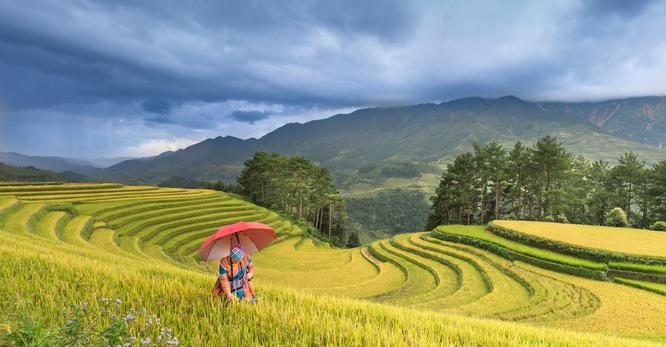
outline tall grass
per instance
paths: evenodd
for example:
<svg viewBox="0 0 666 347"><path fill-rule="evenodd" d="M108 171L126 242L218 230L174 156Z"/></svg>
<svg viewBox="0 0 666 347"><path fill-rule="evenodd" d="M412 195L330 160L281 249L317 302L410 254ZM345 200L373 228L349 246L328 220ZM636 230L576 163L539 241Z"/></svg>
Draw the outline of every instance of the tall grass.
<svg viewBox="0 0 666 347"><path fill-rule="evenodd" d="M544 328L550 326L609 334L658 339L666 336L666 329L660 319L666 315L666 297L620 285L580 279L510 261L473 247L437 240L424 233L400 235L391 240L382 240L362 249L335 249L303 236L298 226L274 213L227 194L203 190L133 188L106 184L98 185L69 185L3 186L8 196L12 190L21 191L20 199L0 198L0 278L10 278L0 283L0 327L20 328L20 315L28 315L51 329L69 321L63 309L74 303L88 302L93 315L103 311L99 298L119 298L127 308L133 307L157 314L185 345L361 345L365 346L406 345L520 346L525 345L650 345L646 342ZM216 265L198 262L192 255L203 239L221 225L243 219L263 222L275 227L281 237L266 249L254 256L259 304L228 306L209 297ZM481 229L453 227L448 231L495 241L521 252L579 266L604 266L502 239ZM441 312L515 320L526 320L537 326L460 317ZM49 201L44 203L26 202L26 199Z"/></svg>
<svg viewBox="0 0 666 347"><path fill-rule="evenodd" d="M72 303L88 301L92 312L100 311L99 297L118 297L127 305L157 313L165 324L174 328L174 334L186 345L226 344L234 346L257 345L325 345L356 346L404 345L521 346L626 346L644 344L637 341L524 326L499 322L457 317L330 297L315 296L278 288L265 283L257 284L261 300L255 305L226 306L208 296L212 277L163 264L155 265L79 249L63 244L55 244L28 236L9 235L3 232L0 236L0 272L4 278L11 278L0 285L0 301L20 303L23 309L48 325L56 326L68 320L62 309ZM40 281L34 269L50 275L48 281ZM8 315L3 304L0 320L6 320Z"/></svg>

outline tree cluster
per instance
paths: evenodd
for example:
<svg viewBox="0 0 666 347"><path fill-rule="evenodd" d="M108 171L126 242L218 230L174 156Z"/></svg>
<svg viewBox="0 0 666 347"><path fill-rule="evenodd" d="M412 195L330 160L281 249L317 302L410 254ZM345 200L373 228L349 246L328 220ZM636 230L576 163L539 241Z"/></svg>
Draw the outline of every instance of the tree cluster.
<svg viewBox="0 0 666 347"><path fill-rule="evenodd" d="M388 234L389 235L406 232L414 232L423 228L423 221L428 217L428 203L424 193L416 190L394 189L380 191L376 196L368 197L364 197L346 198L345 201L347 206L351 230L359 232Z"/></svg>
<svg viewBox="0 0 666 347"><path fill-rule="evenodd" d="M257 204L286 214L294 218L310 221L317 230L334 244L342 246L346 244L347 217L344 202L335 188L332 177L328 170L300 156L287 157L276 153L258 152L244 163L244 168L237 181L243 189L243 194Z"/></svg>
<svg viewBox="0 0 666 347"><path fill-rule="evenodd" d="M483 224L494 219L516 219L553 221L586 224L607 225L606 217L613 208L618 207L625 211L630 225L643 228L649 227L653 222L666 220L666 161L662 161L650 167L638 158L637 154L631 152L623 154L614 166L604 161L592 162L580 155L574 157L552 136L544 136L531 147L526 147L519 141L508 151L494 141L484 146L474 144L474 151L461 154L444 171L435 196L431 197L432 204L428 224L429 228L442 224Z"/></svg>

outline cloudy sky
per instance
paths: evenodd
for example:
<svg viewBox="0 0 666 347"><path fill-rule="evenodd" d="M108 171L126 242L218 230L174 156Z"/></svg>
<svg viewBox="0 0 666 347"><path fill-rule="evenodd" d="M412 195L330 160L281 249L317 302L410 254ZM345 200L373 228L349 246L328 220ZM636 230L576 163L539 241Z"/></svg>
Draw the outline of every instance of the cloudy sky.
<svg viewBox="0 0 666 347"><path fill-rule="evenodd" d="M464 96L494 97L511 94L532 100L593 100L642 95L666 95L666 1L615 0L507 1L271 1L171 1L155 0L75 1L0 1L0 151L14 151L37 155L55 155L84 158L116 156L145 156L180 148L209 137L229 135L243 138L258 137L288 122L303 122L368 106L381 106L443 101Z"/></svg>

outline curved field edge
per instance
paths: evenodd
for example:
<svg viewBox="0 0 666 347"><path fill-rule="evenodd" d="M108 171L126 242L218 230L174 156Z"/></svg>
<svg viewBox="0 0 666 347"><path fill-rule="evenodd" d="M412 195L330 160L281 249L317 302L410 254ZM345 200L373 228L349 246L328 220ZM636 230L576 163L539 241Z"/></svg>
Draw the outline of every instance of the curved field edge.
<svg viewBox="0 0 666 347"><path fill-rule="evenodd" d="M194 197L190 195L182 201L178 196L172 196L167 200L162 198L158 201L154 200L154 196L142 197L143 201L136 201L114 202L107 202L91 204L61 204L60 209L65 210L73 216L79 215L80 219L71 219L63 229L67 229L67 239L75 246L62 244L62 248L56 252L86 252L78 256L86 256L86 262L92 263L99 262L117 262L122 268L137 271L140 277L144 277L154 285L168 281L169 285L175 284L179 281L169 281L178 275L169 269L174 266L185 273L198 274L210 278L205 284L202 279L200 287L182 295L197 300L209 300L208 294L214 278L210 273L216 269L207 268L193 258L189 253L194 252L192 248L198 241L188 239L193 236L197 239L203 239L203 235L188 235L177 236L178 242L169 243L172 247L163 247L167 246L161 232L158 238L154 240L139 240L144 236L142 232L132 236L123 237L125 231L133 230L135 225L144 223L144 218L153 219L164 213L166 217L159 223L166 223L173 226L169 220L173 218L179 219L183 216L176 213L172 216L170 212L183 211L182 205L211 206L210 201L222 199L225 203L214 203L219 206L228 206L227 202L234 199L230 196L223 198L221 193L207 194L206 197ZM322 289L315 292L319 293L339 295L343 293L349 296L360 298L369 295L371 300L384 302L383 297L390 299L391 293L399 294L406 281L412 278L416 273L412 271L426 272L426 277L430 275L427 270L410 263L401 257L395 258L394 253L385 253L385 255L396 260L396 264L384 263L379 259L370 259L378 261L379 270L373 265L371 260L366 262L363 252L358 249L354 250L334 249L318 246L314 240L296 236L303 236L298 231L294 233L289 221L283 220L267 209L264 213L255 213L251 215L261 221L270 221L270 224L286 232L277 242L259 254L257 265L261 265L257 278L258 289L265 288L288 292L290 290L276 288L275 283L284 284L271 277L279 277L281 270L287 276L295 271L302 273L303 277L298 279L297 284L298 295L303 295L303 288L314 285L319 280L329 282L318 284ZM3 214L7 215L21 214L12 218L11 228L5 230L9 235L22 230L23 236L17 235L17 239L39 236L31 234L44 228L54 229L55 236L66 236L58 232L54 223L38 223L47 219L50 203L43 209L30 210L31 205L39 207L37 203L15 203L10 201L2 204L4 212L0 211L0 220ZM656 319L646 326L642 324L639 330L624 331L624 326L618 322L611 321L603 316L598 316L605 323L593 327L596 332L611 333L616 335L636 337L663 336L663 327L655 327ZM547 302L535 309L537 314L544 309L550 311L553 307L549 306L549 302L556 304L555 308L560 308L559 304L569 305L566 303L572 301L567 298L563 301L556 292L548 293ZM113 289L96 289L91 292L97 294L101 293L106 297L119 296L112 294L126 290L133 291L136 286L129 281L127 286ZM91 281L83 276L79 276L69 279L77 285L71 286L71 290L75 292L89 289ZM662 298L654 298L654 294L626 287L624 292L631 291L627 294L641 294L640 299L634 301L656 302ZM197 319L198 313L208 314L207 308L201 308L196 311L188 311L180 316L174 316L182 319ZM74 223L70 223L86 217L86 214L94 215L96 220L90 219L87 228L75 227ZM401 252L397 249L392 249L391 244L401 240L397 239L383 241L377 251L386 252L388 246L393 252ZM164 302L159 290L154 293L149 293L144 296L145 300ZM119 253L113 243L119 234L118 246L136 256L131 258ZM576 330L574 326L567 323L571 319L570 315L559 316L564 319L559 327ZM127 279L127 273L119 272L118 267L110 270L91 268L91 276L98 271L118 271L122 278ZM363 285L380 285L377 293L368 293L363 290ZM361 281L351 286L346 279L351 274L357 274ZM57 248L54 244L51 248L45 245L38 251L48 253ZM427 268L431 266L440 267L440 266L425 259L418 259L419 263L425 262L431 265L422 264ZM270 343L274 340L265 340L263 344L292 345L294 341L290 343L282 342ZM662 318L663 314L648 314L644 311L639 312L650 319L657 316ZM135 298L130 303L143 303L135 297L136 292L122 298ZM455 344L448 340L441 340L437 337L434 341L438 344ZM435 342L423 340L415 340L414 344L435 344ZM210 209L201 210L205 217L195 219L201 221L208 217ZM220 207L219 211L228 216L233 211ZM329 297L321 297L320 304L326 307ZM403 264L411 269L409 275L403 272L401 267ZM154 268L156 266L168 270L159 275ZM117 221L118 228L113 235L111 229L104 230L117 224L113 220ZM262 254L267 256L265 264L258 264ZM42 288L34 287L26 292L41 292ZM409 251L408 258L416 260L417 256ZM177 227L171 231L184 231L186 227ZM54 267L41 264L43 268L49 271ZM643 295L651 295L653 300L644 300ZM358 264L362 264L363 272L357 272ZM370 257L375 249L369 248L367 252ZM396 344L391 339L384 344ZM666 309L666 301L658 301L663 305ZM343 340L347 345L355 341ZM301 320L306 318L296 315L296 319ZM401 303L405 298L395 297ZM584 319L594 319L585 314ZM611 288L614 294L619 288ZM156 310L150 312L161 312L161 307ZM191 230L187 233L193 232L197 234L198 230ZM290 319L290 315L284 315L285 319ZM614 284L606 284L616 287L622 287ZM407 310L405 314L409 316L411 311ZM273 271L273 276L264 276L269 274ZM241 204L251 205L247 201ZM575 297L563 292L568 297ZM44 214L36 213L43 210ZM263 291L260 295L264 300ZM190 326L184 326L187 331ZM284 257L287 253L291 257ZM145 255L147 259L140 259ZM200 322L192 324L205 324ZM209 221L202 224L208 225ZM157 307L153 303L151 307ZM405 326L400 324L398 328ZM254 344L260 344L256 340ZM327 344L335 344L333 341ZM360 315L366 314L361 311ZM95 233L101 231L100 235ZM149 268L148 263L153 266ZM618 316L614 314L609 317ZM271 257L276 261L271 261ZM577 305L578 300L574 300ZM253 211L256 206L251 208ZM17 209L13 208L18 205ZM436 258L440 258L439 254Z"/></svg>
<svg viewBox="0 0 666 347"><path fill-rule="evenodd" d="M347 346L390 345L525 346L621 346L652 345L650 342L581 333L503 322L451 316L347 299L312 295L275 287L265 283L256 283L261 298L256 305L238 305L231 307L209 297L211 276L168 265L131 261L64 244L56 244L29 236L0 233L0 272L4 278L12 278L0 285L1 321L9 323L5 303L16 302L53 326L63 322L68 318L62 316L62 307L87 299L91 310L99 310L98 297L119 297L126 303L158 313L164 323L172 327L185 346L210 341L222 341L231 345L292 345L296 342L303 345L343 345ZM50 281L40 282L34 280L33 269L48 269ZM128 264L132 264L132 271L127 271Z"/></svg>
<svg viewBox="0 0 666 347"><path fill-rule="evenodd" d="M548 249L541 248L528 242L522 243L520 239L504 238L505 234L487 231L483 226L441 225L432 232L432 237L442 240L464 244L489 251L512 261L518 260L549 270L598 280L609 281L617 278L621 278L654 283L666 283L666 266L641 264L620 262L598 263L584 259L580 259L568 254L561 254ZM617 283L626 284L619 281Z"/></svg>
<svg viewBox="0 0 666 347"><path fill-rule="evenodd" d="M615 282L623 284L637 288L653 292L662 295L666 295L666 284L660 284L654 283L635 280L622 278L615 278L614 280Z"/></svg>
<svg viewBox="0 0 666 347"><path fill-rule="evenodd" d="M486 250L499 255L510 260L519 260L551 270L597 279L605 279L604 275L607 267L606 264L588 261L527 245L500 237L486 231L484 226L443 225L436 228L432 234L433 237L447 241L461 243Z"/></svg>
<svg viewBox="0 0 666 347"><path fill-rule="evenodd" d="M506 221L493 221L488 224L489 228L496 234L506 239L555 252L593 261L606 263L613 262L622 262L643 264L650 265L666 265L666 257L644 255L610 250L579 245L572 241L566 242L532 234L526 231L532 225L537 222L519 222L513 221L514 227L508 227L503 225ZM571 227L571 225L566 224L538 222L546 224L555 224L559 227L564 228ZM649 232L626 229L629 232ZM523 223L519 231L515 226ZM583 227L578 224L573 227ZM651 233L657 233L659 232L649 231Z"/></svg>

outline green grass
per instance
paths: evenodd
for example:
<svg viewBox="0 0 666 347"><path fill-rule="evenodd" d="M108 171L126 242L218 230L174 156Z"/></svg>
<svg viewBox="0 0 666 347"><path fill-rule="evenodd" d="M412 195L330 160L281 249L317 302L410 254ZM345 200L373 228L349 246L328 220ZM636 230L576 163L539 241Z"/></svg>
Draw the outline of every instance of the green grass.
<svg viewBox="0 0 666 347"><path fill-rule="evenodd" d="M662 265L651 265L630 263L616 262L612 262L608 264L610 268L632 271L650 273L660 274L661 275L666 276L666 266Z"/></svg>
<svg viewBox="0 0 666 347"><path fill-rule="evenodd" d="M615 282L646 290L662 295L666 295L666 284L662 284L635 280L620 278L614 278Z"/></svg>

